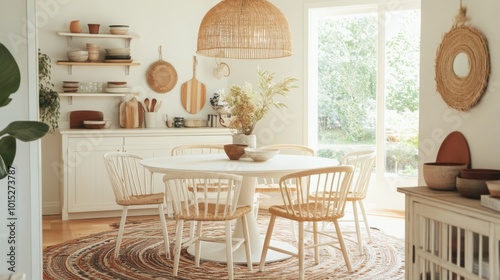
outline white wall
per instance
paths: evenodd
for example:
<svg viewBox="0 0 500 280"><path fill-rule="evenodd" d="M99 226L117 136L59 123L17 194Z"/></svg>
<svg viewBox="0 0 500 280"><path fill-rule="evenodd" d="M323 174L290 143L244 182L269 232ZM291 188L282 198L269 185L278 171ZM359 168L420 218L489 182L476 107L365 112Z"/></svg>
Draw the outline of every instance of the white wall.
<svg viewBox="0 0 500 280"><path fill-rule="evenodd" d="M0 236L0 275L13 271L26 273L28 279L41 279L42 275L41 238L41 195L39 166L40 154L40 145L38 141L27 143L17 141L16 157L13 164L15 171L14 178L4 179L0 181ZM15 58L21 72L21 84L19 90L10 96L13 100L10 104L0 109L0 130L13 121L24 120L36 120L38 116L36 69L37 68L35 30L34 26L35 0L19 1L0 0L0 42L5 45ZM8 198L15 194L15 201L10 201L11 213L8 208Z"/></svg>
<svg viewBox="0 0 500 280"><path fill-rule="evenodd" d="M496 70L496 66L500 65L500 54L497 47L500 42L500 36L498 29L500 22L498 15L500 3L492 0L480 1L462 1L467 8L467 15L471 19L470 24L481 31L488 42L490 55L491 73L487 90L479 103L468 112L461 112L448 108L441 96L436 90L435 73L435 63L436 51L441 42L443 34L451 29L452 24L459 7L459 0L422 0L421 74L420 93L420 130L419 141L420 145L419 162L421 167L424 162L435 161L438 149L446 135L455 130L462 132L468 141L471 154L473 168L487 168L500 169L500 149L497 149L500 132L498 121L500 117L499 105L500 101L499 89L500 73ZM421 175L419 183L425 184Z"/></svg>

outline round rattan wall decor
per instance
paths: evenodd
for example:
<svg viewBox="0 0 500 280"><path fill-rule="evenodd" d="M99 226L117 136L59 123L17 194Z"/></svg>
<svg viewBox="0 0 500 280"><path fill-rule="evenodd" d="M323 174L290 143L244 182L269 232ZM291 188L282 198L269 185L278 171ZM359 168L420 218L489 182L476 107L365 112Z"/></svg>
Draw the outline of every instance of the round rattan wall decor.
<svg viewBox="0 0 500 280"><path fill-rule="evenodd" d="M437 52L435 72L436 78L437 90L441 95L444 100L450 107L460 111L467 111L478 103L487 86L490 72L490 61L487 43L485 39L479 30L463 24L456 24L449 32L445 34ZM469 67L467 75L462 76L456 74L454 68L454 64L456 57L461 54L466 54Z"/></svg>

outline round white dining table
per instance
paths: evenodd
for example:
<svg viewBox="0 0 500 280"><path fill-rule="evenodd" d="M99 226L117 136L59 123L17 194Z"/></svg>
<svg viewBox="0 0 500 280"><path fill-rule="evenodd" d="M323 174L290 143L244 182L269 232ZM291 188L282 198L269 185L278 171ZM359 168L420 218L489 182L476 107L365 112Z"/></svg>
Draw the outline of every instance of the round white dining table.
<svg viewBox="0 0 500 280"><path fill-rule="evenodd" d="M242 158L238 160L231 160L224 154L199 154L197 155L184 155L143 159L140 163L150 171L156 173L185 172L221 172L242 175L243 179L242 188L238 202L241 205L253 205L255 191L255 187L258 177L265 178L277 178L289 173L310 169L327 167L338 165L338 161L331 159L311 156L295 155L283 155L279 154L269 160L261 162L255 162L248 158ZM253 263L259 263L263 245L263 239L260 234L254 214L250 212L247 217L250 240L252 260ZM201 259L222 262L226 262L224 243L202 242ZM265 261L268 262L281 260L291 257L289 255L269 250ZM243 245L233 253L234 263L246 264L246 257ZM289 250L297 250L293 245L283 242L272 240L273 246L277 246ZM238 220L235 226L234 237L243 237L242 228ZM188 253L194 254L194 246L188 247Z"/></svg>

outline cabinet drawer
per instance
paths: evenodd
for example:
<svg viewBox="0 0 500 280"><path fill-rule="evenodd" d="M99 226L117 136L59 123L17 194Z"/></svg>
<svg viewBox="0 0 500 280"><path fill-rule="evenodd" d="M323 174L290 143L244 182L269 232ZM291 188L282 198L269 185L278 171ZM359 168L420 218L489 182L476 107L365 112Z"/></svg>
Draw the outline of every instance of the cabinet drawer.
<svg viewBox="0 0 500 280"><path fill-rule="evenodd" d="M105 137L93 136L91 137L84 137L72 138L68 139L68 145L74 150L89 150L89 147L102 146L122 146L123 144L123 137Z"/></svg>

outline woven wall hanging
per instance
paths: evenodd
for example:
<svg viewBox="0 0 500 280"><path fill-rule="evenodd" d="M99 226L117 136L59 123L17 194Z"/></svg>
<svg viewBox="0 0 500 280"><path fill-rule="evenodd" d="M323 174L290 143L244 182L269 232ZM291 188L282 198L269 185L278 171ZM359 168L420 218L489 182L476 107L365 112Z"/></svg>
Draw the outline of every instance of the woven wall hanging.
<svg viewBox="0 0 500 280"><path fill-rule="evenodd" d="M487 43L480 31L464 24L468 21L466 14L466 9L461 6L453 26L449 32L445 34L437 52L435 71L435 78L437 85L437 90L449 107L462 111L467 111L478 103L487 86L490 72L490 61ZM462 76L456 74L454 68L454 61L459 54L466 54L468 62L468 73Z"/></svg>

